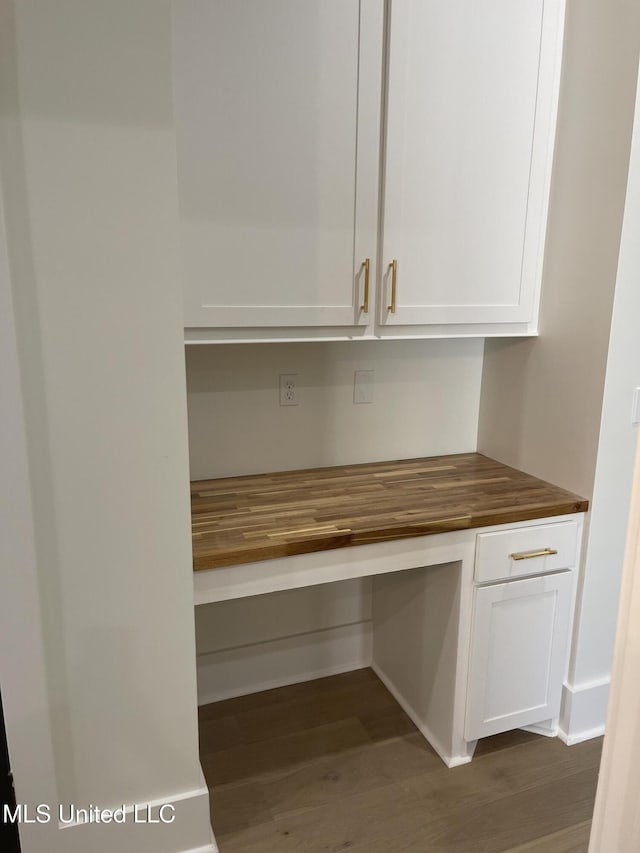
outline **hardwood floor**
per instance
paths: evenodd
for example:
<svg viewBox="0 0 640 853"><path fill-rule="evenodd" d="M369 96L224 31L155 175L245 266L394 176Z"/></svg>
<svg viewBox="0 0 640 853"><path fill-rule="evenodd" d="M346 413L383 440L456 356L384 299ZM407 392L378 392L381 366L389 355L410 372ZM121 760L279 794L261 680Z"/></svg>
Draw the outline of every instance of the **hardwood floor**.
<svg viewBox="0 0 640 853"><path fill-rule="evenodd" d="M343 850L376 853L586 853L601 750L601 738L568 748L561 741L518 731L481 740L472 764L447 770L372 671L367 669L200 707L200 748L202 765L211 793L213 826L221 853L336 853Z"/></svg>

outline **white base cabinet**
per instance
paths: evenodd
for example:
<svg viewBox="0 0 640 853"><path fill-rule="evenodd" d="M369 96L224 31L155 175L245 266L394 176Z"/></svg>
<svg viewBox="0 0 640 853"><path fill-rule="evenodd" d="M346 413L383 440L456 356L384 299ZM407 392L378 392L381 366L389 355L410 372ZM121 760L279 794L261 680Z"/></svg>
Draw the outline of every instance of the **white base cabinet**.
<svg viewBox="0 0 640 853"><path fill-rule="evenodd" d="M476 540L471 638L465 722L465 738L469 741L519 727L550 722L553 729L559 717L562 687L567 667L574 598L575 578L580 542L580 523L573 518L548 524L543 523L478 533Z"/></svg>
<svg viewBox="0 0 640 853"><path fill-rule="evenodd" d="M465 730L466 740L473 740L511 729L558 718L569 644L573 582L573 572L564 572L475 588L474 594L473 619Z"/></svg>

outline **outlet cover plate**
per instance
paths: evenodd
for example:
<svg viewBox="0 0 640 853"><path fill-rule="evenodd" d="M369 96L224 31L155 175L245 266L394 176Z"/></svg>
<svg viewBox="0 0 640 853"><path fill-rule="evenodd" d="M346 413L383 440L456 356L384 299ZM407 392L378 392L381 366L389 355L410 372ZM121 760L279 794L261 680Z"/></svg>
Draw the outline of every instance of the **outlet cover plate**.
<svg viewBox="0 0 640 853"><path fill-rule="evenodd" d="M296 406L299 404L298 389L298 374L280 374L279 379L279 400L280 406Z"/></svg>
<svg viewBox="0 0 640 853"><path fill-rule="evenodd" d="M364 404L373 402L374 370L356 370L354 374L354 393L353 400L354 404Z"/></svg>

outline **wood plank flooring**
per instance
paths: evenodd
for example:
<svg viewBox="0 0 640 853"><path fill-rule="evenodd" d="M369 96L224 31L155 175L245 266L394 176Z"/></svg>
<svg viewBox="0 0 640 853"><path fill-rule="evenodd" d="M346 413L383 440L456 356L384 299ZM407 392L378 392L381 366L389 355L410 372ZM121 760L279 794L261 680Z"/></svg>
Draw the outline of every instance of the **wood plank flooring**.
<svg viewBox="0 0 640 853"><path fill-rule="evenodd" d="M362 853L586 853L601 751L601 738L567 748L561 741L518 731L481 740L472 764L447 770L370 668L200 707L200 748L202 765L211 793L213 826L221 853L332 853L347 850Z"/></svg>
<svg viewBox="0 0 640 853"><path fill-rule="evenodd" d="M427 458L303 470L192 482L191 487L193 556L195 571L312 552L586 511L589 502L575 495L475 452Z"/></svg>

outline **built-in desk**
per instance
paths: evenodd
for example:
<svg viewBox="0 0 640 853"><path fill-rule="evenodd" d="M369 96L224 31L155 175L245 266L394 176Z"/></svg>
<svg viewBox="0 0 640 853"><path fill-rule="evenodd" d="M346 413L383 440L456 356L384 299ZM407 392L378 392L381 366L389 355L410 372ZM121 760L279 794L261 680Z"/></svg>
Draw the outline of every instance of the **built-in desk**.
<svg viewBox="0 0 640 853"><path fill-rule="evenodd" d="M475 453L192 482L192 509L195 605L358 577L373 576L373 668L449 766L470 761L477 737L535 723L548 733L556 732L562 684L566 668L583 518L587 500Z"/></svg>

